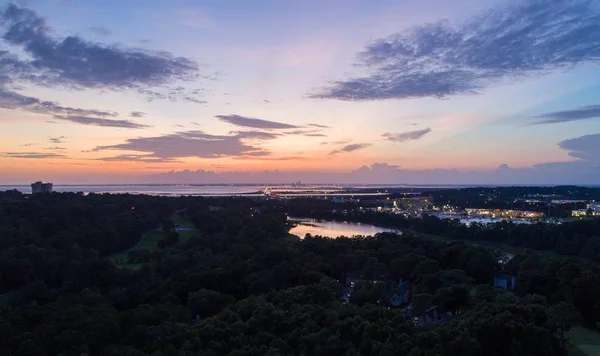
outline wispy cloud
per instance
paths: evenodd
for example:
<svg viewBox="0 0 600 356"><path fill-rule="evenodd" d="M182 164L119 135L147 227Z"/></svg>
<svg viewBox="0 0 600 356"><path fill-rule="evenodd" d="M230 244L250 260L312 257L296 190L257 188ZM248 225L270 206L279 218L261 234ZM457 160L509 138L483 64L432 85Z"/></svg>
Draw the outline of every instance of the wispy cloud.
<svg viewBox="0 0 600 356"><path fill-rule="evenodd" d="M290 129L299 128L298 126L277 122L254 118L248 117L233 114L231 115L219 115L215 116L222 121L238 126L262 129Z"/></svg>
<svg viewBox="0 0 600 356"><path fill-rule="evenodd" d="M381 135L387 140L397 142L404 142L414 140L418 140L426 135L432 131L430 128L419 130L400 133L385 133Z"/></svg>
<svg viewBox="0 0 600 356"><path fill-rule="evenodd" d="M600 58L600 14L597 1L585 0L529 0L497 8L474 17L462 24L455 25L446 21L420 26L377 40L370 44L358 55L359 64L371 71L370 75L335 82L312 97L356 101L429 97L442 98L453 95L478 93L483 89L502 81L543 74L555 70L569 70L582 63L598 62Z"/></svg>
<svg viewBox="0 0 600 356"><path fill-rule="evenodd" d="M309 137L327 137L327 135L326 134L318 133L308 133L304 134L304 136Z"/></svg>
<svg viewBox="0 0 600 356"><path fill-rule="evenodd" d="M112 31L106 27L102 26L93 26L88 29L93 33L100 36L107 36L111 35Z"/></svg>
<svg viewBox="0 0 600 356"><path fill-rule="evenodd" d="M152 126L135 123L129 120L118 120L99 118L80 116L71 116L55 115L54 118L59 120L72 122L84 125L100 126L105 127L113 127L122 128L139 129L151 127Z"/></svg>
<svg viewBox="0 0 600 356"><path fill-rule="evenodd" d="M347 144L353 141L351 140L340 140L336 141L332 141L330 142L324 141L326 142L321 142L320 145L329 145L327 144L338 145Z"/></svg>
<svg viewBox="0 0 600 356"><path fill-rule="evenodd" d="M287 161L294 160L294 161L307 159L305 158L307 157L295 156L274 157L254 156L241 156L237 157L234 157L234 159L239 160L247 160L274 161Z"/></svg>
<svg viewBox="0 0 600 356"><path fill-rule="evenodd" d="M48 140L49 141L52 143L57 144L68 142L65 140L69 138L65 136L60 136L58 137L49 137Z"/></svg>
<svg viewBox="0 0 600 356"><path fill-rule="evenodd" d="M21 144L20 147L29 147L39 145L38 143L28 143L24 144Z"/></svg>
<svg viewBox="0 0 600 356"><path fill-rule="evenodd" d="M180 163L181 161L171 158L155 157L152 155L138 155L125 154L121 155L100 158L94 159L96 160L112 162L134 162L155 163Z"/></svg>
<svg viewBox="0 0 600 356"><path fill-rule="evenodd" d="M367 143L358 143L354 144L350 144L343 147L339 149L332 151L328 154L333 155L340 153L352 152L370 147L373 144Z"/></svg>
<svg viewBox="0 0 600 356"><path fill-rule="evenodd" d="M0 108L12 110L19 110L48 115L52 115L56 114L63 115L76 115L89 116L112 117L116 117L117 113L110 111L91 109L82 109L63 106L54 102L47 101L43 101L37 98L27 96L11 91L4 89L0 86Z"/></svg>
<svg viewBox="0 0 600 356"><path fill-rule="evenodd" d="M330 127L330 126L318 124L308 124L308 126L316 127L318 128L329 129Z"/></svg>
<svg viewBox="0 0 600 356"><path fill-rule="evenodd" d="M535 117L543 120L533 123L534 124L550 124L567 122L595 118L600 118L600 105L591 105L572 110L560 111L543 114Z"/></svg>
<svg viewBox="0 0 600 356"><path fill-rule="evenodd" d="M68 36L61 39L51 36L51 29L45 19L32 10L10 4L0 11L0 20L3 24L0 34L9 49L0 53L0 68L2 73L8 75L11 81L20 81L57 88L63 87L72 88L89 88L119 90L137 89L141 91L148 87L167 87L174 82L190 80L198 77L199 68L196 62L187 58L177 57L165 51L150 51L128 48L121 45L110 45L95 43L77 36ZM189 95L181 94L182 99Z"/></svg>
<svg viewBox="0 0 600 356"><path fill-rule="evenodd" d="M66 158L66 156L61 154L53 153L28 152L3 152L1 155L8 158L34 159L60 158Z"/></svg>
<svg viewBox="0 0 600 356"><path fill-rule="evenodd" d="M147 153L146 159L153 158L183 158L187 157L210 158L242 156L265 156L271 153L260 147L256 146L256 142L273 139L279 136L270 132L250 131L237 132L230 135L213 135L198 131L186 131L160 136L127 139L125 143L114 145L96 147L91 151L120 150Z"/></svg>
<svg viewBox="0 0 600 356"><path fill-rule="evenodd" d="M139 118L143 117L147 114L146 113L138 111L131 111L129 114L130 117Z"/></svg>
<svg viewBox="0 0 600 356"><path fill-rule="evenodd" d="M44 149L49 150L64 150L67 148L56 146L52 147L44 147Z"/></svg>

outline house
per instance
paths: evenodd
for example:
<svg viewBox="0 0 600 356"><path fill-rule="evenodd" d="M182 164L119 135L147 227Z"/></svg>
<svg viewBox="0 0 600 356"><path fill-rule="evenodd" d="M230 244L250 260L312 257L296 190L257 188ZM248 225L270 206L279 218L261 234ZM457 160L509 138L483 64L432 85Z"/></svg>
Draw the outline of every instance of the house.
<svg viewBox="0 0 600 356"><path fill-rule="evenodd" d="M412 296L413 288L412 284L408 281L404 281L401 279L398 284L397 288L396 293L394 293L390 299L390 305L396 307L407 304Z"/></svg>
<svg viewBox="0 0 600 356"><path fill-rule="evenodd" d="M418 327L433 327L438 325L442 325L457 318L459 315L452 316L441 310L439 306L433 305L426 310L424 315L420 317L413 317L413 324Z"/></svg>
<svg viewBox="0 0 600 356"><path fill-rule="evenodd" d="M493 286L495 287L499 287L508 290L514 290L516 283L516 277L508 275L501 273L495 273L493 279Z"/></svg>

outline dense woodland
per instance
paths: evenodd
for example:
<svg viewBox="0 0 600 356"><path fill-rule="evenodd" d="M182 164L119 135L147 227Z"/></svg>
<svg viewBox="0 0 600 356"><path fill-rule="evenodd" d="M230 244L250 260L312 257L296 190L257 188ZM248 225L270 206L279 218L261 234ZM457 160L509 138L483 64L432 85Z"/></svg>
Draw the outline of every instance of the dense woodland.
<svg viewBox="0 0 600 356"><path fill-rule="evenodd" d="M593 328L600 317L600 275L597 265L584 259L569 256L557 257L531 252L516 257L504 266L498 263L499 252L462 243L427 239L407 230L403 235L388 233L367 237L329 239L311 235L301 239L290 235L286 213L323 213L320 202L297 200L294 205L273 200L178 198L120 195L53 194L28 196L10 192L0 195L0 355L234 355L486 355L566 355L566 330L581 322ZM185 215L197 228L197 236L183 243L172 244L143 255L143 268L134 270L116 266L106 256L135 245L144 231L166 225L163 221L173 213ZM399 280L410 281L414 288L410 318L401 308L389 306L388 300ZM413 318L421 318L432 304L453 318L438 326L416 327ZM491 286L492 275L501 270L518 278L515 293ZM348 303L342 301L347 276L361 280ZM421 223L442 234L450 234L451 225L425 220ZM588 230L581 228L580 233L589 241ZM539 239L523 234L523 241ZM405 226L418 230L412 221Z"/></svg>

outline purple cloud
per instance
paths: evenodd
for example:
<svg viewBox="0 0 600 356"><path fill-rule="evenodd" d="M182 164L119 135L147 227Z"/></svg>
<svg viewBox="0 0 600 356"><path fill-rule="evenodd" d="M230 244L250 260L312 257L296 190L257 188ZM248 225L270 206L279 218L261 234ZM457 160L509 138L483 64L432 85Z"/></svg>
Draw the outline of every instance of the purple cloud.
<svg viewBox="0 0 600 356"><path fill-rule="evenodd" d="M596 118L600 118L600 105L591 105L571 110L559 111L544 114L534 117L544 119L533 124L548 124L559 123Z"/></svg>
<svg viewBox="0 0 600 356"><path fill-rule="evenodd" d="M600 14L597 1L583 0L529 0L495 8L474 17L461 24L452 24L447 21L418 26L372 42L358 55L359 65L369 70L370 74L363 77L355 77L335 82L310 97L354 101L420 98L425 97L442 98L455 95L476 94L486 88L498 83L546 73L557 70L568 70L585 63L597 63L600 59Z"/></svg>
<svg viewBox="0 0 600 356"><path fill-rule="evenodd" d="M426 135L432 131L430 128L425 128L427 129L406 132L400 133L385 133L381 135L387 140L397 142L404 142L412 140L418 140Z"/></svg>
<svg viewBox="0 0 600 356"><path fill-rule="evenodd" d="M151 127L152 126L135 123L129 120L118 120L99 118L80 116L71 116L55 115L54 118L59 120L72 122L84 125L100 126L105 127L113 127L122 128L139 129Z"/></svg>
<svg viewBox="0 0 600 356"><path fill-rule="evenodd" d="M121 144L95 147L92 151L118 150L147 153L146 159L155 158L163 159L192 157L203 158L212 158L242 156L261 156L270 155L268 151L253 144L257 142L274 139L279 135L266 132L250 131L237 132L231 135L213 135L198 131L185 131L161 136L132 138Z"/></svg>
<svg viewBox="0 0 600 356"><path fill-rule="evenodd" d="M339 149L332 151L328 154L333 155L340 153L352 152L370 147L373 144L367 143L358 143L354 144L350 144L343 147Z"/></svg>
<svg viewBox="0 0 600 356"><path fill-rule="evenodd" d="M299 128L298 126L277 122L254 118L248 117L233 114L231 115L217 115L216 117L222 121L226 122L233 125L244 127L263 129L290 129Z"/></svg>

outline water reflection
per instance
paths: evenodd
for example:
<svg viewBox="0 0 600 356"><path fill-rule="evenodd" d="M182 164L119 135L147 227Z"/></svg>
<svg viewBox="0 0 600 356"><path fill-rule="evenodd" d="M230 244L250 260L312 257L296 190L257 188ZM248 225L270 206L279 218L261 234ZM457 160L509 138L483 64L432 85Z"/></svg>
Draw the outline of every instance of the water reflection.
<svg viewBox="0 0 600 356"><path fill-rule="evenodd" d="M308 233L314 236L317 235L334 238L341 236L345 236L349 237L357 235L367 236L382 232L393 232L402 233L398 230L359 223L343 222L338 222L322 220L301 218L294 218L290 217L290 220L294 222L295 226L289 232L302 238Z"/></svg>

